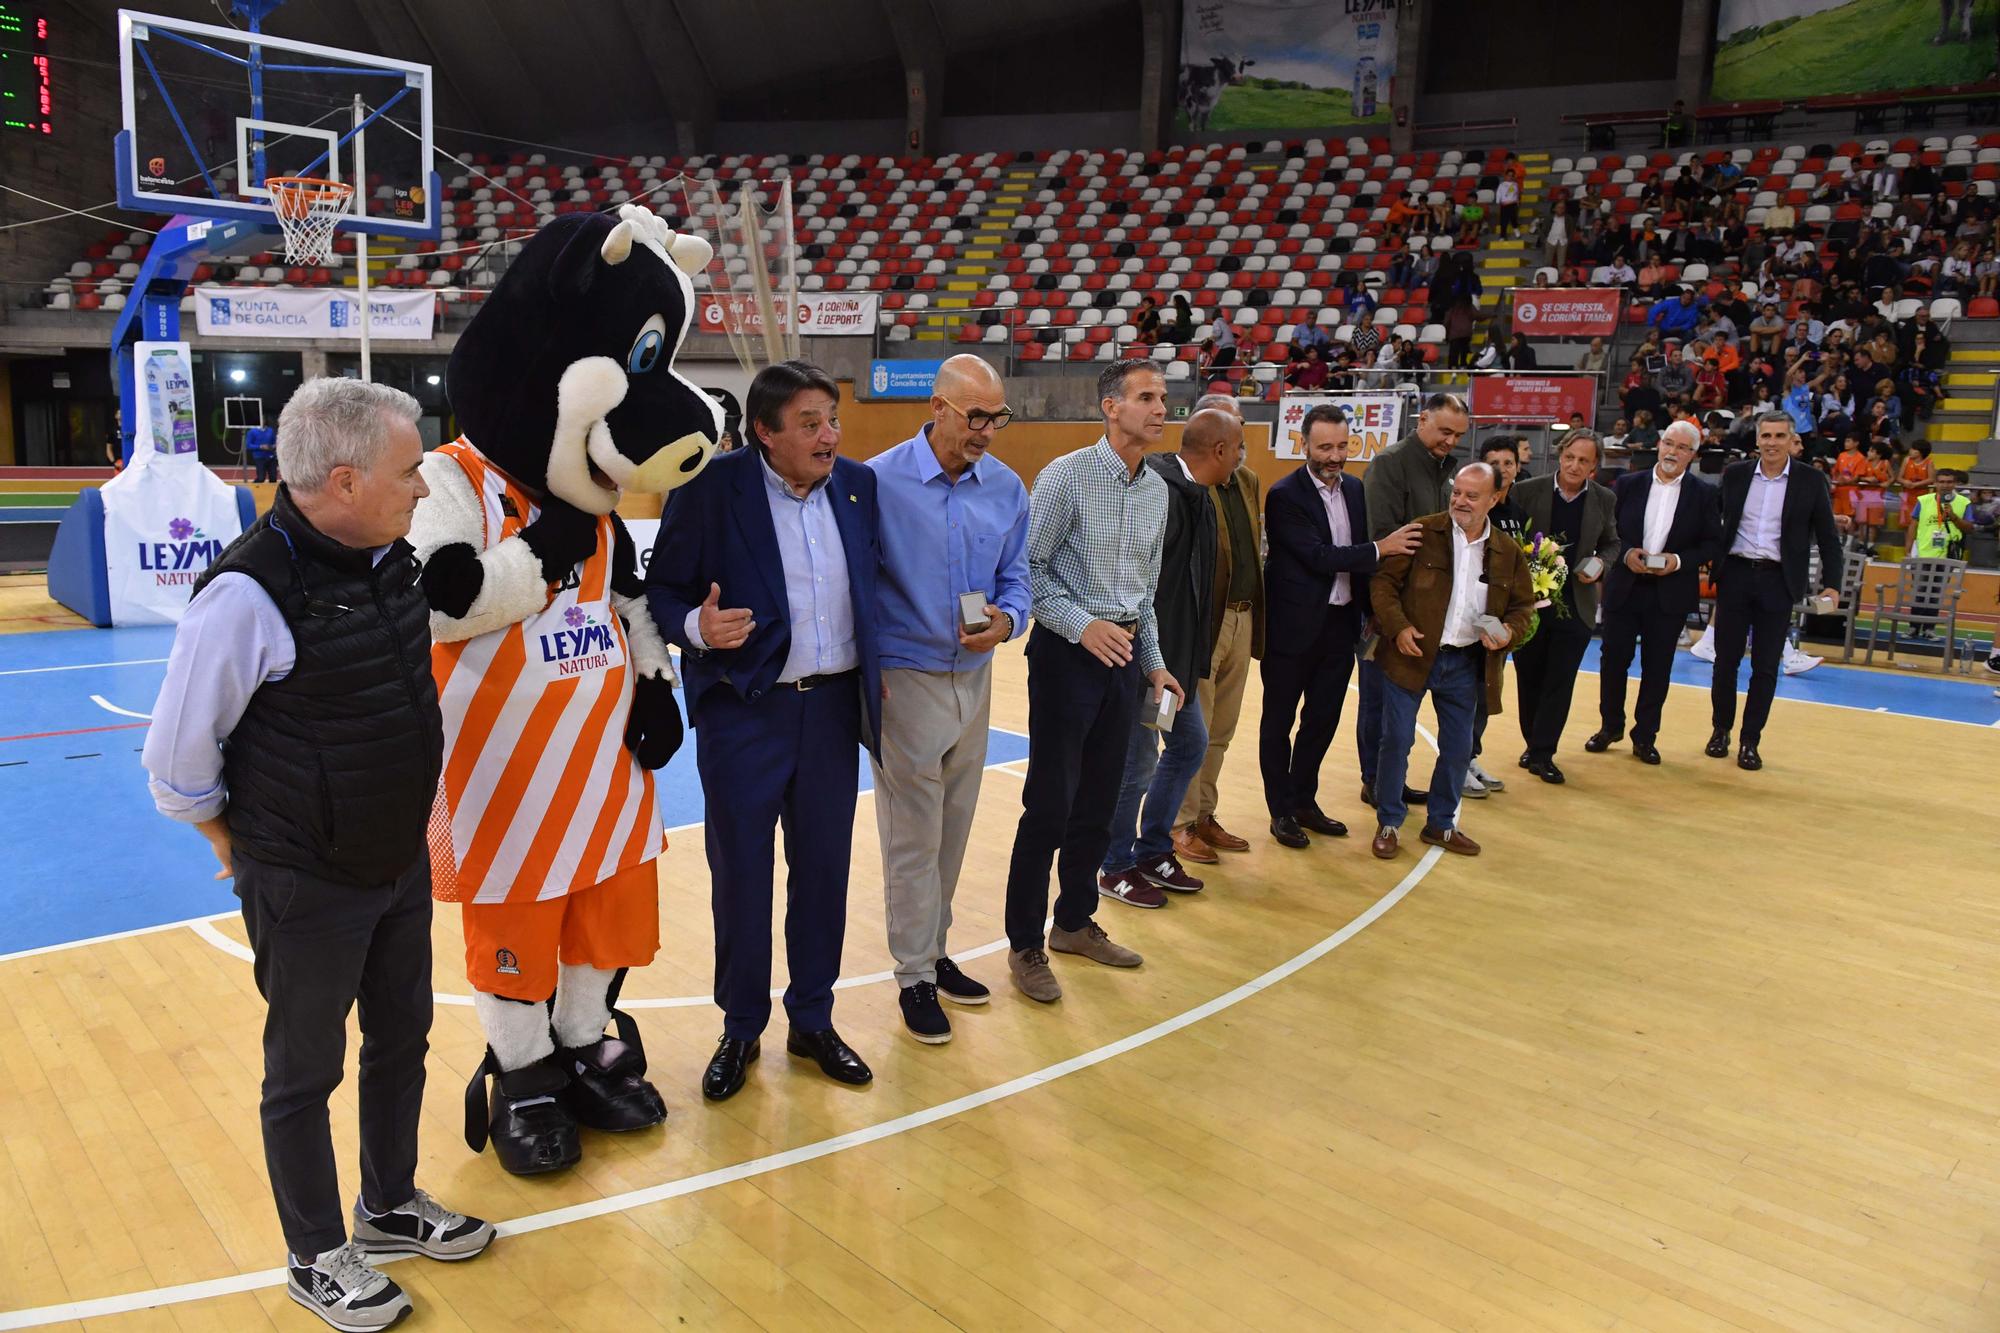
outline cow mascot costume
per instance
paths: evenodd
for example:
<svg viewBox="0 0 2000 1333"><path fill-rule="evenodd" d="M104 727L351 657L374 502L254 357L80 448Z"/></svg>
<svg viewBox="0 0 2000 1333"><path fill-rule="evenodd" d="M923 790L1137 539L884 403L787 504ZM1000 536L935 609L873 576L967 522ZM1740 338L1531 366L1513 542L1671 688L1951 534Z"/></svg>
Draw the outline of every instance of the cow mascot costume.
<svg viewBox="0 0 2000 1333"><path fill-rule="evenodd" d="M718 406L673 368L695 302L691 277L706 270L711 246L630 204L618 213L558 216L530 239L460 338L449 364L448 394L464 434L426 457L421 473L431 493L418 505L412 531L432 612L433 668L445 721L446 761L430 835L436 897L462 902L467 974L489 1049L467 1092L467 1144L479 1152L489 1137L504 1168L519 1175L561 1170L581 1160L580 1126L619 1132L660 1123L667 1109L649 1081L635 1024L613 1008L625 969L650 963L659 946L657 860L664 841L651 776L681 745L682 725L667 648L647 609L632 538L614 511L624 489L661 494L695 476L713 454L721 424Z"/></svg>

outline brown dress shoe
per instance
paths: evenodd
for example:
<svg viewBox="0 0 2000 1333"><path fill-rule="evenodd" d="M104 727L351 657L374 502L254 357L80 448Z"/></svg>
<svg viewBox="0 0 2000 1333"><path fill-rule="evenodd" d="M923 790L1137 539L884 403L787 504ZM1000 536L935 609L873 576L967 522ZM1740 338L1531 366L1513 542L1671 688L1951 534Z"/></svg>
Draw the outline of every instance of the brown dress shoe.
<svg viewBox="0 0 2000 1333"><path fill-rule="evenodd" d="M1172 845L1179 860L1203 864L1216 864L1220 859L1213 847L1191 829L1175 831L1172 836Z"/></svg>
<svg viewBox="0 0 2000 1333"><path fill-rule="evenodd" d="M1447 852L1468 856L1480 855L1481 848L1479 844L1454 828L1440 832L1427 825L1419 836L1424 843L1443 848Z"/></svg>
<svg viewBox="0 0 2000 1333"><path fill-rule="evenodd" d="M1371 844L1372 854L1379 859L1394 859L1398 854L1399 848L1398 833L1396 829L1385 825L1379 825Z"/></svg>
<svg viewBox="0 0 2000 1333"><path fill-rule="evenodd" d="M1109 966L1125 968L1140 966L1142 959L1141 955L1110 940L1103 928L1090 921L1081 930L1069 931L1052 926L1048 938L1048 947L1053 951L1078 955Z"/></svg>
<svg viewBox="0 0 2000 1333"><path fill-rule="evenodd" d="M1009 974L1017 988L1030 998L1043 1003L1052 1003L1061 997L1061 988L1054 975L1046 952L1040 947L1009 952Z"/></svg>
<svg viewBox="0 0 2000 1333"><path fill-rule="evenodd" d="M1218 851L1243 852L1248 851L1250 846L1248 841L1223 829L1212 815L1199 820L1190 831L1209 847Z"/></svg>

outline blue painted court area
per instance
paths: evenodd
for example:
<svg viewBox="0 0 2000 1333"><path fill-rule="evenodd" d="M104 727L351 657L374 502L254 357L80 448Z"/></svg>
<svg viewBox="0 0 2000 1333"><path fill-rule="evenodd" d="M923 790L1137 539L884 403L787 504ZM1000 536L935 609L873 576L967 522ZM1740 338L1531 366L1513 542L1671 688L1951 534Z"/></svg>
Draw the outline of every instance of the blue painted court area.
<svg viewBox="0 0 2000 1333"><path fill-rule="evenodd" d="M0 955L232 911L238 905L226 882L214 881L215 864L204 840L193 831L155 813L139 761L147 723L110 710L149 715L164 673L173 630L161 628L62 631L0 637L0 805L10 829L7 875L0 882ZM655 777L659 803L667 828L700 822L703 813L691 742ZM993 730L988 743L989 764L1026 758L1027 738ZM873 786L866 759L858 761L858 789Z"/></svg>

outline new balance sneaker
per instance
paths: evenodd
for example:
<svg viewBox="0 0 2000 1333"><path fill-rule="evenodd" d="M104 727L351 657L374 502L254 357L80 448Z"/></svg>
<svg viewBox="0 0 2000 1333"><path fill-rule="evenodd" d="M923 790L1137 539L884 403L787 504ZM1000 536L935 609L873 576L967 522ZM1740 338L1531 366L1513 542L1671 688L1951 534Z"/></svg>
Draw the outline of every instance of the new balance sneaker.
<svg viewBox="0 0 2000 1333"><path fill-rule="evenodd" d="M967 975L947 956L935 961L936 985L941 995L959 1004L972 1005L988 1003L991 993L988 987Z"/></svg>
<svg viewBox="0 0 2000 1333"><path fill-rule="evenodd" d="M459 1261L480 1254L494 1239L495 1227L489 1222L452 1212L419 1189L412 1200L384 1214L370 1214L358 1200L354 1208L354 1244L371 1256L415 1254L443 1261Z"/></svg>
<svg viewBox="0 0 2000 1333"><path fill-rule="evenodd" d="M1199 892L1204 886L1204 881L1188 873L1174 854L1169 853L1135 867L1139 876L1147 882L1159 888L1184 893Z"/></svg>
<svg viewBox="0 0 2000 1333"><path fill-rule="evenodd" d="M395 1282L375 1269L357 1244L350 1242L302 1262L298 1256L288 1257L287 1295L334 1328L351 1333L365 1333L390 1328L412 1313L412 1301Z"/></svg>

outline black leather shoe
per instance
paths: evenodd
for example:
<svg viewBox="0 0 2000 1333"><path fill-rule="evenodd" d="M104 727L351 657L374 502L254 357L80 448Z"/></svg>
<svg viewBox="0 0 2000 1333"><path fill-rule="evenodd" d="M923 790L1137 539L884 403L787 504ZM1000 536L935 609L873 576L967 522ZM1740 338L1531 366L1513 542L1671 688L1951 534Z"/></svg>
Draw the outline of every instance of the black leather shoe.
<svg viewBox="0 0 2000 1333"><path fill-rule="evenodd" d="M1291 816L1281 816L1272 820L1270 824L1270 832L1274 839L1284 846L1295 849L1307 848L1310 844L1310 840L1301 828L1299 820Z"/></svg>
<svg viewBox="0 0 2000 1333"><path fill-rule="evenodd" d="M1552 758L1534 758L1527 765L1528 771L1547 783L1558 785L1566 783L1566 777Z"/></svg>
<svg viewBox="0 0 2000 1333"><path fill-rule="evenodd" d="M567 1169L582 1159L579 1125L561 1099L569 1078L555 1053L518 1070L502 1072L490 1051L466 1091L466 1139L473 1151L481 1151L489 1139L503 1168L514 1175L534 1175ZM488 1074L492 1077L489 1100L486 1084Z"/></svg>
<svg viewBox="0 0 2000 1333"><path fill-rule="evenodd" d="M1423 807L1427 805L1428 799L1428 790L1419 790L1405 786L1403 795L1406 807Z"/></svg>
<svg viewBox="0 0 2000 1333"><path fill-rule="evenodd" d="M702 1083L703 1096L712 1101L726 1100L740 1090L746 1081L748 1065L760 1057L760 1039L735 1039L725 1035L720 1040L716 1051L706 1069Z"/></svg>
<svg viewBox="0 0 2000 1333"><path fill-rule="evenodd" d="M1590 753L1604 753L1614 744L1623 738L1623 731L1613 732L1606 729L1600 729L1585 741L1583 748Z"/></svg>
<svg viewBox="0 0 2000 1333"><path fill-rule="evenodd" d="M644 1051L637 1038L636 1026L629 1028L632 1040L608 1036L589 1046L563 1049L557 1054L570 1078L561 1095L563 1103L580 1125L604 1132L626 1132L659 1124L667 1118L667 1107L654 1085L644 1077L647 1067ZM621 1029L627 1029L630 1019L621 1022Z"/></svg>
<svg viewBox="0 0 2000 1333"><path fill-rule="evenodd" d="M834 1029L808 1032L792 1029L788 1033L787 1050L790 1054L814 1060L824 1074L837 1081L853 1085L866 1084L872 1080L872 1072L859 1055L848 1046Z"/></svg>
<svg viewBox="0 0 2000 1333"><path fill-rule="evenodd" d="M1532 750L1524 750L1521 755L1518 761L1517 766L1523 769L1527 769L1532 771L1532 767L1534 756Z"/></svg>
<svg viewBox="0 0 2000 1333"><path fill-rule="evenodd" d="M1344 824L1326 815L1315 803L1295 812L1294 818L1297 825L1305 830L1331 837L1345 837L1349 832Z"/></svg>
<svg viewBox="0 0 2000 1333"><path fill-rule="evenodd" d="M1656 746L1649 742L1642 742L1634 740L1633 745L1633 754L1642 762L1651 765L1659 765L1662 761L1660 753Z"/></svg>
<svg viewBox="0 0 2000 1333"><path fill-rule="evenodd" d="M1373 783L1363 783L1360 790L1360 797L1362 804L1372 810L1376 805Z"/></svg>
<svg viewBox="0 0 2000 1333"><path fill-rule="evenodd" d="M1739 768L1749 771L1756 771L1762 768L1761 757L1756 746L1747 744L1740 748L1737 757L1737 764Z"/></svg>
<svg viewBox="0 0 2000 1333"><path fill-rule="evenodd" d="M1710 758L1727 758L1730 750L1730 733L1726 730L1715 730L1705 748L1704 753Z"/></svg>

